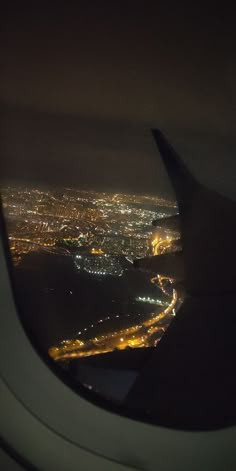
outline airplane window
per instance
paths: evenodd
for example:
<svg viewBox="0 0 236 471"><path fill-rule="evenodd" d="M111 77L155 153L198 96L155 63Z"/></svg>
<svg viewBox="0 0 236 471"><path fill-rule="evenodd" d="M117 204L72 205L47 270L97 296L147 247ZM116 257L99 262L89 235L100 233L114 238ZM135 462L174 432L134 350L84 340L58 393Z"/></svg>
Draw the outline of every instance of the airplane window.
<svg viewBox="0 0 236 471"><path fill-rule="evenodd" d="M1 192L13 270L14 286L21 319L33 343L65 372L88 389L118 404L124 403L141 370L158 345L171 322L176 315L184 297L183 273L180 261L182 256L178 207L174 194L149 130L135 129L112 129L113 137L107 140L107 130L89 127L77 118L45 116L42 112L32 116L29 112L9 111L5 114L6 129L14 134L17 150L10 149L14 158L18 157L17 167L4 168L11 178L2 179ZM44 139L46 133L52 133L51 142L44 142L39 152L33 141ZM31 154L46 153L45 161L35 162ZM47 157L54 145L55 159ZM57 182L56 172L61 161L60 177ZM30 178L21 178L21 167ZM157 267L148 266L149 261L155 259ZM123 148L117 149L115 139L120 141ZM41 166L45 168L38 179L37 173ZM61 179L64 170L69 173ZM70 164L75 175L70 174Z"/></svg>

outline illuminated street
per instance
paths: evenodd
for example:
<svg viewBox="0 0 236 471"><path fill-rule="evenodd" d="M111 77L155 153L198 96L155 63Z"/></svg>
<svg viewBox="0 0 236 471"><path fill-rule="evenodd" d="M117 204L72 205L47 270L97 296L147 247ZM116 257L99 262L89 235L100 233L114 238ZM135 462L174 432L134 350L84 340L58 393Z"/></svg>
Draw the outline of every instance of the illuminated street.
<svg viewBox="0 0 236 471"><path fill-rule="evenodd" d="M173 295L170 303L166 309L159 313L154 317L146 321L141 325L135 325L128 328L97 337L92 338L86 341L74 340L64 340L61 345L51 347L49 350L49 355L55 360L63 360L71 358L76 358L106 353L117 349L122 350L128 347L131 348L139 348L152 346L154 342L150 342L150 337L155 333L159 331L164 333L171 320L170 318L163 329L163 326L158 326L158 323L168 317L168 315L173 315L173 309L175 309L178 299L177 291L173 288Z"/></svg>
<svg viewBox="0 0 236 471"><path fill-rule="evenodd" d="M140 325L134 325L126 329L115 331L99 337L94 337L86 341L74 340L64 340L61 345L51 347L48 354L56 361L108 353L117 349L122 351L126 348L142 348L157 345L157 341L153 341L153 334L160 332L163 336L171 321L171 316L175 316L175 310L178 300L178 295L176 290L172 288L172 295L165 289L165 282L172 284L174 280L160 275L151 278L150 282L160 287L164 294L171 298L165 309L144 322ZM168 236L168 240L156 239L152 242L153 251L153 255L163 254L170 246L170 239ZM145 302L152 302L160 305L153 300L144 298ZM164 326L158 324L165 319L166 321ZM137 300L143 300L143 297Z"/></svg>

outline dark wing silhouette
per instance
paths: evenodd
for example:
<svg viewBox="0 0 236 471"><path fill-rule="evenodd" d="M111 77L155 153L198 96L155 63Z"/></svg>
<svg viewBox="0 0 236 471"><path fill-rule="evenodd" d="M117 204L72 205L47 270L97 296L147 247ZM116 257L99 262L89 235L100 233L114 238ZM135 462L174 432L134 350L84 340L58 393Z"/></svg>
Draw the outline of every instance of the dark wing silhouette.
<svg viewBox="0 0 236 471"><path fill-rule="evenodd" d="M186 298L178 313L135 382L126 399L126 405L134 409L143 408L146 404L146 413L161 423L178 427L197 429L213 428L236 423L236 376L235 371L236 349L235 335L236 329L236 290L235 286L236 250L236 203L205 187L196 180L159 130L153 130L152 132L175 191L179 207L180 226L183 250L183 266L185 277ZM150 258L151 270L158 267L158 257ZM148 268L148 260L139 260L139 268Z"/></svg>
<svg viewBox="0 0 236 471"><path fill-rule="evenodd" d="M161 218L153 221L153 226L156 226L164 229L167 228L174 231L179 231L180 227L180 219L178 214L176 215L170 216Z"/></svg>

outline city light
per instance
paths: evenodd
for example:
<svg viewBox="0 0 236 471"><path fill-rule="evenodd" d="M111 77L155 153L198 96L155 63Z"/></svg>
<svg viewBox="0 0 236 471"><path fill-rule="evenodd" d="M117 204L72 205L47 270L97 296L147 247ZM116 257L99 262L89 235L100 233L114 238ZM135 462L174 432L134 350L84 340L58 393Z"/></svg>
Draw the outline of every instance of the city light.
<svg viewBox="0 0 236 471"><path fill-rule="evenodd" d="M104 335L93 337L77 345L74 345L74 340L67 340L66 343L67 347L64 346L65 341L56 347L51 347L49 350L49 354L55 361L63 361L73 357L74 358L81 358L85 356L91 356L111 352L116 349L135 348L142 348L150 346L156 346L158 342L157 343L156 339L152 340L153 335L157 333L163 334L170 322L170 318L166 323L165 328L163 325L159 326L158 323L171 316L178 302L178 296L177 291L173 289L171 298L167 308L161 312L153 316L149 319L140 324L133 325L124 329L110 332ZM155 282L159 283L159 278L157 277ZM72 357L70 356L70 352L72 352ZM109 315L106 319L110 319Z"/></svg>
<svg viewBox="0 0 236 471"><path fill-rule="evenodd" d="M144 257L162 255L172 250L180 235L152 229L152 221L158 218L167 217L177 211L176 204L163 198L147 195L138 195L67 189L61 191L54 190L17 188L10 186L2 190L4 208L9 227L9 243L13 261L16 266L21 266L26 256L33 253L45 253L51 256L58 256L71 262L75 276L79 279L84 276L102 283L109 282L114 279L117 284L128 271L134 271L133 261ZM160 337L168 326L178 307L178 294L173 285L173 279L156 274L147 282L159 288L157 294L135 295L132 301L135 306L136 314L130 312L123 314L121 310L100 314L98 319L92 318L84 325L77 325L75 338L62 340L59 344L50 347L49 354L54 360L60 361L111 352L116 349L135 348L143 348L157 345ZM66 290L66 294L72 295L67 302L72 303L76 295L76 289L69 285ZM154 306L154 312L142 314L148 310L145 304ZM54 288L45 287L45 292L53 296Z"/></svg>

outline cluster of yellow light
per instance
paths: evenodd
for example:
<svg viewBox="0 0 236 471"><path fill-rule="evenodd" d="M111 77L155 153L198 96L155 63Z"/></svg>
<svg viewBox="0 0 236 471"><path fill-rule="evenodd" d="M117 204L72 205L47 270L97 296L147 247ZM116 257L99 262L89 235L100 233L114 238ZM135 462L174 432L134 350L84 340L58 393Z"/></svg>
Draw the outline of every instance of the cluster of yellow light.
<svg viewBox="0 0 236 471"><path fill-rule="evenodd" d="M95 255L100 255L104 254L103 250L99 248L95 249L97 248L92 248L91 251L92 254Z"/></svg>
<svg viewBox="0 0 236 471"><path fill-rule="evenodd" d="M167 315L171 313L177 302L178 296L177 297L177 292L174 288L173 291L173 296L171 302L166 309L157 315L150 319L149 319L142 324L145 326L150 326L155 324L161 320Z"/></svg>
<svg viewBox="0 0 236 471"><path fill-rule="evenodd" d="M148 341L148 335L142 335L133 339L121 338L117 337L117 341L113 344L108 344L95 348L94 347L92 340L85 343L88 349L86 350L81 350L78 348L73 350L67 351L66 346L60 347L51 347L48 352L51 357L56 361L60 361L68 359L79 358L101 354L111 352L117 349L122 350L126 349L127 347L132 348L141 348L149 346Z"/></svg>
<svg viewBox="0 0 236 471"><path fill-rule="evenodd" d="M23 256L31 252L36 251L42 248L51 248L55 246L55 242L54 240L48 241L39 241L35 240L35 241L28 238L18 238L20 237L15 238L11 237L10 239L9 237L10 244L10 248L14 264L18 265L22 259L22 255Z"/></svg>
<svg viewBox="0 0 236 471"><path fill-rule="evenodd" d="M166 330L162 327L156 326L152 326L148 329L148 333L151 335L159 331L165 332L164 331Z"/></svg>
<svg viewBox="0 0 236 471"><path fill-rule="evenodd" d="M173 241L174 240L169 237L171 236L166 236L166 238L164 239L158 236L156 236L151 243L153 249L153 255L160 255L165 253L167 249L169 249L170 248Z"/></svg>
<svg viewBox="0 0 236 471"><path fill-rule="evenodd" d="M104 353L110 352L116 349L122 350L128 347L133 348L137 348L148 347L150 342L150 338L155 332L166 329L154 324L156 324L170 314L176 305L178 298L176 290L173 289L173 296L170 303L166 309L160 313L144 322L142 325L136 325L96 337L84 341L78 340L65 340L62 345L56 347L54 346L49 349L49 355L55 360L65 360L71 358L77 358Z"/></svg>
<svg viewBox="0 0 236 471"><path fill-rule="evenodd" d="M130 335L138 331L142 326L138 325L136 325L128 328L119 330L114 332L102 335L103 336L95 337L96 338L92 339L92 342L96 344L103 343L104 341L111 340L115 337L121 337Z"/></svg>

